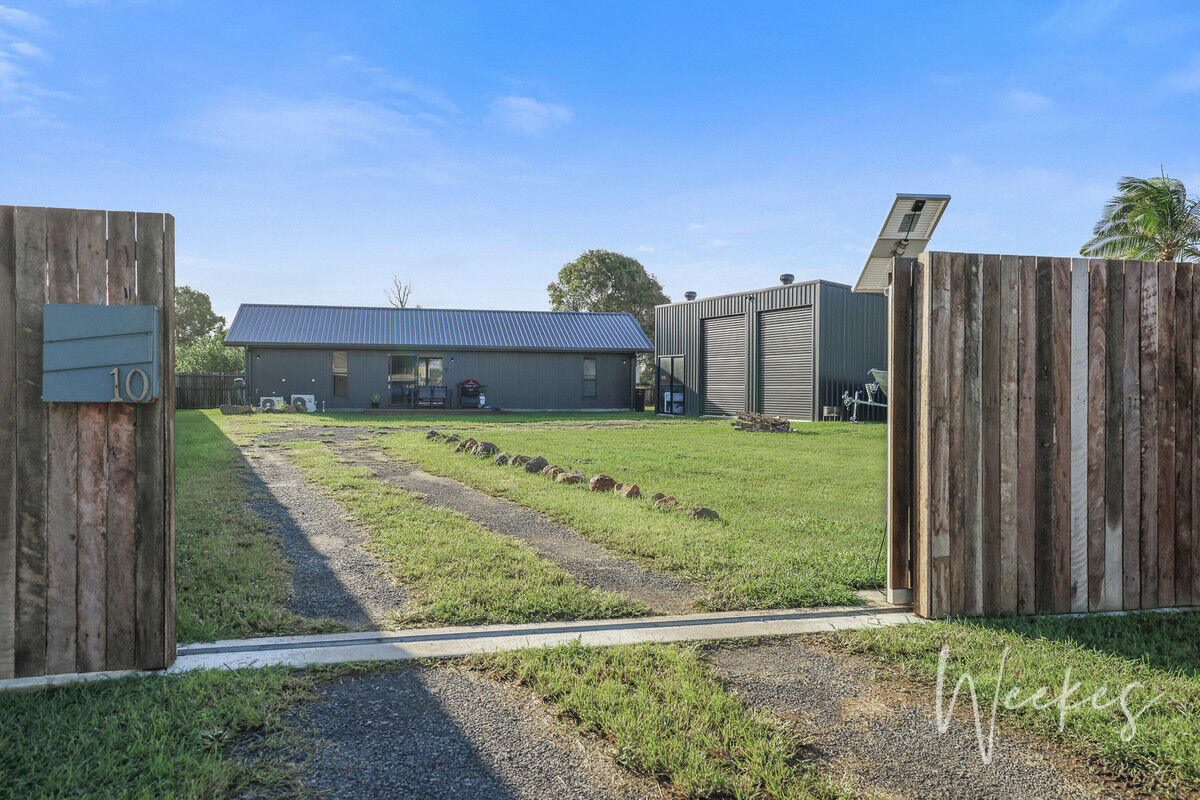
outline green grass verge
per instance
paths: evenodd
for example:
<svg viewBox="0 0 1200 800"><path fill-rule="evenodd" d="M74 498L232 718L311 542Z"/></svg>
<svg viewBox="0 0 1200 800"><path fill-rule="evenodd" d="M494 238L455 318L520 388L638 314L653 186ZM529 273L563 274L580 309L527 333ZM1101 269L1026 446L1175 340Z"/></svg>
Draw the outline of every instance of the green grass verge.
<svg viewBox="0 0 1200 800"><path fill-rule="evenodd" d="M182 410L176 414L177 568L177 636L181 642L264 635L284 635L341 630L345 627L333 621L307 620L283 607L291 588L290 565L281 552L279 537L271 533L266 522L251 510L249 490L236 447L206 413Z"/></svg>
<svg viewBox="0 0 1200 800"><path fill-rule="evenodd" d="M1003 672L999 719L1100 761L1116 774L1133 776L1138 785L1157 788L1156 796L1191 796L1200 791L1200 614L1149 614L1085 618L987 619L844 632L828 638L837 646L896 665L919 682L935 683L942 645L950 646L945 690L948 697L963 670L975 677L984 713L989 715L1003 651L1011 647ZM1071 681L1082 685L1069 699L1072 704L1086 699L1102 687L1107 687L1106 701L1134 682L1142 686L1129 694L1128 704L1133 715L1162 692L1163 697L1136 719L1136 735L1126 743L1119 734L1129 720L1118 705L1098 711L1090 702L1066 713L1064 729L1060 733L1058 708L1006 710L1002 698L1012 687L1022 687L1021 698L1046 685L1053 697L1061 694L1068 669ZM955 717L970 720L969 698L961 698Z"/></svg>
<svg viewBox="0 0 1200 800"><path fill-rule="evenodd" d="M323 443L293 442L286 449L307 479L329 491L341 507L369 532L367 548L380 557L408 592L405 622L460 624L508 623L629 616L648 613L642 605L622 595L583 586L562 569L509 538L487 530L460 513L425 505L417 496L372 475L368 468L346 465Z"/></svg>
<svg viewBox="0 0 1200 800"><path fill-rule="evenodd" d="M285 426L330 425L394 429L394 434L376 439L391 455L541 511L613 551L642 561L655 570L678 574L710 588L710 609L768 608L860 602L852 590L881 586L884 565L877 557L884 534L886 447L884 426L829 423L799 425L791 435L736 432L724 421L662 419L649 414L505 414L493 416L422 415L418 417L365 416L360 414L266 415L221 418L220 423L244 437ZM632 501L559 484L451 450L419 435L429 427L491 441L510 454L542 455L553 463L591 475L604 472L623 482L638 483L646 497L659 490L690 506L705 505L719 511L723 521L713 524L655 510L648 500Z"/></svg>
<svg viewBox="0 0 1200 800"><path fill-rule="evenodd" d="M798 758L800 745L795 736L744 707L709 674L696 648L681 646L643 645L588 648L575 644L557 648L514 651L475 658L472 663L494 675L529 687L584 731L604 738L615 747L617 761L631 770L666 783L681 797L754 799L832 798L844 796L826 779L817 776Z"/></svg>
<svg viewBox="0 0 1200 800"><path fill-rule="evenodd" d="M316 673L301 674L275 669L198 672L172 677L135 678L66 687L42 692L0 695L0 798L82 800L86 798L210 798L234 796L251 787L271 789L284 796L296 796L295 769L269 756L254 759L252 765L230 755L238 734L262 729L268 738L280 734L279 717L292 704L311 697Z"/></svg>

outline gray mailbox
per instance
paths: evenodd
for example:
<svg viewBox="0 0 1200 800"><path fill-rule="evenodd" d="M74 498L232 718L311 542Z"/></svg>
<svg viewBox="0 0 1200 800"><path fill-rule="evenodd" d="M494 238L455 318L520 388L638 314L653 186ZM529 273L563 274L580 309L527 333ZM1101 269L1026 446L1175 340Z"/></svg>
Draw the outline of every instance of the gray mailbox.
<svg viewBox="0 0 1200 800"><path fill-rule="evenodd" d="M160 339L161 335L159 307L130 305L45 304L43 319L43 372L42 397L43 401L147 403L157 400L160 392Z"/></svg>

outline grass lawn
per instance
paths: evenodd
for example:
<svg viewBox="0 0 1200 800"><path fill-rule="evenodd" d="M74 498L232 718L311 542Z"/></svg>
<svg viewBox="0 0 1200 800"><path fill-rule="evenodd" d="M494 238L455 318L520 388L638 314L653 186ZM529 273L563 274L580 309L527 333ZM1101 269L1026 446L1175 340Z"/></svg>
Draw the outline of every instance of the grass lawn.
<svg viewBox="0 0 1200 800"><path fill-rule="evenodd" d="M331 492L337 503L369 532L368 549L380 557L409 593L405 622L460 624L510 623L628 616L646 613L644 608L625 596L582 586L564 570L508 537L493 533L456 511L428 507L411 493L373 476L368 468L347 466L324 444L297 441L286 448L307 479Z"/></svg>
<svg viewBox="0 0 1200 800"><path fill-rule="evenodd" d="M0 695L0 798L31 800L106 798L212 798L238 796L249 787L273 791L266 796L296 796L295 769L266 754L249 763L230 754L237 736L249 730L262 731L265 741L282 735L278 717L293 704L311 697L318 677L346 674L353 668L298 673L278 669L200 672L166 678L131 678L65 687L44 692Z"/></svg>
<svg viewBox="0 0 1200 800"><path fill-rule="evenodd" d="M853 589L881 586L884 566L877 558L884 533L885 428L880 425L823 424L801 425L791 435L736 432L723 421L662 419L649 414L575 414L431 415L390 417L355 414L289 415L214 418L232 437L246 440L251 434L286 425L347 425L396 430L377 440L391 455L537 509L613 551L638 559L658 570L681 575L709 587L711 609L764 608L859 602ZM704 522L656 510L648 500L632 501L553 483L545 478L458 453L419 434L430 427L490 441L511 454L541 455L560 466L590 475L604 472L619 481L638 483L646 497L659 490L689 506L709 506L722 516L720 523Z"/></svg>
<svg viewBox="0 0 1200 800"><path fill-rule="evenodd" d="M922 683L934 685L942 646L950 646L945 688L947 701L961 673L969 672L977 683L985 735L1002 654L1010 647L1003 674L999 719L1101 762L1112 774L1130 777L1135 785L1155 789L1154 797L1200 795L1200 613L1149 613L1124 616L1018 618L936 622L927 625L842 632L829 638L836 646L898 666L905 674ZM1142 685L1128 693L1128 708L1135 715L1162 692L1163 696L1136 718L1136 734L1126 743L1119 734L1129 720L1117 704L1099 711L1089 701L1068 712L1061 732L1057 705L1041 711L1027 705L1015 711L1006 709L1002 700L1011 688L1020 687L1023 700L1039 687L1049 686L1048 701L1061 694L1069 668L1070 682L1082 684L1069 698L1071 705L1085 700L1102 687L1107 687L1102 703L1111 699L1130 683ZM971 719L970 698L963 695L955 718Z"/></svg>
<svg viewBox="0 0 1200 800"><path fill-rule="evenodd" d="M582 730L606 739L616 750L619 763L633 771L667 783L679 796L699 798L762 798L766 800L791 800L846 797L834 784L814 773L799 757L798 737L746 708L711 677L695 647L646 645L587 648L576 645L542 650L524 650L479 657L473 663L499 677L528 686Z"/></svg>
<svg viewBox="0 0 1200 800"><path fill-rule="evenodd" d="M333 621L306 620L283 607L291 588L290 567L280 549L280 539L269 531L267 524L249 508L250 492L241 471L242 456L210 416L198 411L183 411L176 414L177 569L177 635L180 642L200 641L272 634L284 635L342 630L343 626Z"/></svg>

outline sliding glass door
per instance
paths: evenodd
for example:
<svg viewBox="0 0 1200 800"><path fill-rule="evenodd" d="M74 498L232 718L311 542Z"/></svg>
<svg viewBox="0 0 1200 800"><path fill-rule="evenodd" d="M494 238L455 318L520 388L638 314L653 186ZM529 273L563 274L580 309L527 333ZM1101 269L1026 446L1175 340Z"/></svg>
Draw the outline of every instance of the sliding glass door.
<svg viewBox="0 0 1200 800"><path fill-rule="evenodd" d="M388 382L389 386L389 405L412 405L412 393L417 386L442 386L444 379L443 358L439 356L426 356L414 354L390 354Z"/></svg>

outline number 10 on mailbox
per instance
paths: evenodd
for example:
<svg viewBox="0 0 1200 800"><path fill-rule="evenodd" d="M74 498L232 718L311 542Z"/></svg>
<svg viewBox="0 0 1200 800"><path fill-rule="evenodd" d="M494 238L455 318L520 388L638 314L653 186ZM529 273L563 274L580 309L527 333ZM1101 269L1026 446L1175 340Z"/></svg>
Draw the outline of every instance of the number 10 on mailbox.
<svg viewBox="0 0 1200 800"><path fill-rule="evenodd" d="M44 401L82 402L147 403L158 399L160 391L160 356L161 352L160 309L156 306L69 304L45 304L43 318L43 370L42 397Z"/></svg>

